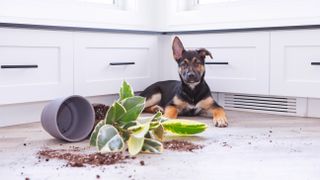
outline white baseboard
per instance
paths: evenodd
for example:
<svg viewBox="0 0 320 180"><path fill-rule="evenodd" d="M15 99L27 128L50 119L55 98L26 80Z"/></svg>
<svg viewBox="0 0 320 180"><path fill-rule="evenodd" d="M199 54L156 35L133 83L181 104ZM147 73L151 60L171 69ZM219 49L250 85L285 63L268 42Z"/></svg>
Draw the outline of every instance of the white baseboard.
<svg viewBox="0 0 320 180"><path fill-rule="evenodd" d="M8 105L0 106L0 127L21 124L36 122L40 122L40 116L43 108L47 103L47 101L43 102L28 103L16 104L12 104Z"/></svg>
<svg viewBox="0 0 320 180"><path fill-rule="evenodd" d="M0 127L29 123L36 122L40 122L40 118L42 110L49 101L42 102L29 103L6 105L0 106ZM221 105L225 107L225 109L231 110L251 112L257 112L262 113L283 115L320 118L320 109L319 111L320 103L320 99L304 98L300 98L290 97L290 99L295 99L295 109L294 113L290 113L273 111L268 111L258 110L252 109L238 108L231 107L226 104L226 95L231 95L227 93L211 93L217 102ZM116 95L106 95L104 96L86 97L92 103L100 103L110 105L119 97ZM261 96L267 98L267 97L274 98L274 96Z"/></svg>
<svg viewBox="0 0 320 180"><path fill-rule="evenodd" d="M9 126L20 124L31 123L36 122L40 122L41 113L43 109L45 106L49 101L45 101L41 102L28 103L4 105L0 106L0 127ZM117 95L105 95L107 96L102 96L90 97L86 98L92 103L100 103L104 104L111 105L113 101L117 99Z"/></svg>
<svg viewBox="0 0 320 180"><path fill-rule="evenodd" d="M307 116L310 117L318 117L319 119L320 115L320 99L310 99L309 97L307 107Z"/></svg>

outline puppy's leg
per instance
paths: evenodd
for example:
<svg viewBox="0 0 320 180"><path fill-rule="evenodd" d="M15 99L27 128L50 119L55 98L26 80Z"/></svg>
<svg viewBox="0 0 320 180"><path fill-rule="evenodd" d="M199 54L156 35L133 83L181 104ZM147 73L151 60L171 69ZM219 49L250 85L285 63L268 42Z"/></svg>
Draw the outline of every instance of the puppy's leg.
<svg viewBox="0 0 320 180"><path fill-rule="evenodd" d="M212 107L211 109L213 117L213 120L216 127L227 127L228 125L227 119L224 109L221 107Z"/></svg>
<svg viewBox="0 0 320 180"><path fill-rule="evenodd" d="M146 100L144 112L151 113L155 113L155 112L159 111L163 112L163 108L162 107L158 105L161 100L161 96L162 97L161 93L158 93L154 94Z"/></svg>
<svg viewBox="0 0 320 180"><path fill-rule="evenodd" d="M216 127L227 127L228 125L227 118L224 110L221 106L216 103L212 97L209 97L199 102L196 106L202 109L200 113L201 116L210 117L214 118L213 119L213 121Z"/></svg>
<svg viewBox="0 0 320 180"><path fill-rule="evenodd" d="M176 119L178 115L178 110L175 106L171 105L165 107L164 116L168 118Z"/></svg>

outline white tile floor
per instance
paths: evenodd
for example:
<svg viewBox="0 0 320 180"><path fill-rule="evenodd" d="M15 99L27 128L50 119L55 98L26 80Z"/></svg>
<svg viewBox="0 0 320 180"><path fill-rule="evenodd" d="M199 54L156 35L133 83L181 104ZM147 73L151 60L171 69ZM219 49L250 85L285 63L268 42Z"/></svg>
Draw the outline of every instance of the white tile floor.
<svg viewBox="0 0 320 180"><path fill-rule="evenodd" d="M65 163L64 161L52 160L48 162L42 161L39 164L36 153L44 147L57 148L67 148L71 146L88 147L88 141L70 144L53 139L42 129L40 123L29 124L0 128L0 179L24 179L28 177L32 179L96 179L96 175L100 175L101 179L133 179L137 180L190 179L194 180L211 179L235 179L240 180L261 179L320 180L320 119L289 117L241 112L228 111L230 127L222 129L214 127L210 120L197 117L190 119L198 119L210 125L209 129L196 137L169 137L189 140L195 143L205 144L205 148L194 153L166 151L160 155L138 155L136 159L123 164L100 167L88 167L80 168L62 167ZM86 148L85 152L93 152L95 148ZM139 160L144 160L146 165L141 167Z"/></svg>

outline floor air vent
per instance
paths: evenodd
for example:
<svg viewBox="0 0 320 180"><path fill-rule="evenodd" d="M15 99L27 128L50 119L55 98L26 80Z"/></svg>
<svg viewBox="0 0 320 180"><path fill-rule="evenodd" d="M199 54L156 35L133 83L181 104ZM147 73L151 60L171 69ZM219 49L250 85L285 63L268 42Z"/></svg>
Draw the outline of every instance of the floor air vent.
<svg viewBox="0 0 320 180"><path fill-rule="evenodd" d="M241 110L253 111L271 113L292 114L297 114L297 99L295 98L280 97L268 96L253 95L233 94L224 94L223 96L224 106L226 109Z"/></svg>

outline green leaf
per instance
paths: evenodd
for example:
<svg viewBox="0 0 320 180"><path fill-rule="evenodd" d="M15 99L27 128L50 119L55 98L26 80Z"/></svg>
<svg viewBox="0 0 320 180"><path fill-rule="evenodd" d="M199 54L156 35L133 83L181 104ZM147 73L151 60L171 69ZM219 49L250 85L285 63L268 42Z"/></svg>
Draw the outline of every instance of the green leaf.
<svg viewBox="0 0 320 180"><path fill-rule="evenodd" d="M147 124L151 122L152 118L153 117L138 117L140 118L136 119L137 124Z"/></svg>
<svg viewBox="0 0 320 180"><path fill-rule="evenodd" d="M142 149L144 143L144 139L146 138L142 137L136 137L132 135L131 135L127 142L129 154L133 156L134 155L138 154Z"/></svg>
<svg viewBox="0 0 320 180"><path fill-rule="evenodd" d="M123 81L122 86L120 89L119 97L119 101L123 100L127 98L135 96L134 95L134 93L130 85L125 81Z"/></svg>
<svg viewBox="0 0 320 180"><path fill-rule="evenodd" d="M146 138L145 137L144 143L142 148L142 152L149 153L162 153L163 151L163 144L160 142L154 139Z"/></svg>
<svg viewBox="0 0 320 180"><path fill-rule="evenodd" d="M159 110L157 113L152 116L152 121L160 121L160 120L162 116L162 114Z"/></svg>
<svg viewBox="0 0 320 180"><path fill-rule="evenodd" d="M131 134L127 142L128 147L130 155L135 155L139 153L141 150L144 143L145 136L149 131L151 119L150 117L146 118L141 118L137 119L137 125L129 127L128 130L131 131Z"/></svg>
<svg viewBox="0 0 320 180"><path fill-rule="evenodd" d="M136 121L132 121L128 123L127 123L121 127L124 129L127 129L138 124L137 123Z"/></svg>
<svg viewBox="0 0 320 180"><path fill-rule="evenodd" d="M98 133L100 129L104 124L105 126L105 122L104 121L100 121L95 127L94 131L91 133L90 140L90 145L92 146L96 146L96 141Z"/></svg>
<svg viewBox="0 0 320 180"><path fill-rule="evenodd" d="M131 131L132 133L136 133L142 130L143 128L143 127L140 123L139 125L135 125L128 128L127 130Z"/></svg>
<svg viewBox="0 0 320 180"><path fill-rule="evenodd" d="M162 123L163 126L165 130L175 134L182 135L190 135L200 133L207 129L207 125L204 123L199 122L190 120L183 120L175 119L171 119Z"/></svg>
<svg viewBox="0 0 320 180"><path fill-rule="evenodd" d="M162 117L162 113L159 111L151 117L150 129L148 130L152 130L158 128L160 125Z"/></svg>
<svg viewBox="0 0 320 180"><path fill-rule="evenodd" d="M116 128L115 128L111 125L107 125L104 125L101 127L97 136L97 142L96 142L98 149L101 153L115 152L122 151L124 147L124 142L122 138L119 134Z"/></svg>
<svg viewBox="0 0 320 180"><path fill-rule="evenodd" d="M154 136L154 138L160 141L163 141L164 137L164 128L162 124L159 125L159 126L151 131L153 136Z"/></svg>
<svg viewBox="0 0 320 180"><path fill-rule="evenodd" d="M157 113L150 117L141 117L135 121L141 124L150 123L149 131L150 130L157 128L160 124L160 119L162 115L162 113L161 112L157 112Z"/></svg>
<svg viewBox="0 0 320 180"><path fill-rule="evenodd" d="M148 129L152 130L158 128L160 126L160 122L158 121L152 121L150 124L150 128Z"/></svg>
<svg viewBox="0 0 320 180"><path fill-rule="evenodd" d="M132 134L130 135L137 137L135 138L140 138L144 137L149 130L150 126L151 118L139 118L137 121L138 124L134 127L135 129L136 130L132 131Z"/></svg>
<svg viewBox="0 0 320 180"><path fill-rule="evenodd" d="M123 100L121 103L125 109L126 111L126 112L121 118L121 122L127 123L133 121L135 121L139 116L142 112L144 108L145 102L145 98L143 97L137 96L133 96L135 97L130 97Z"/></svg>
<svg viewBox="0 0 320 180"><path fill-rule="evenodd" d="M126 110L120 103L116 102L108 109L105 119L105 123L108 124L112 124L114 122L118 122L122 116L126 113Z"/></svg>

